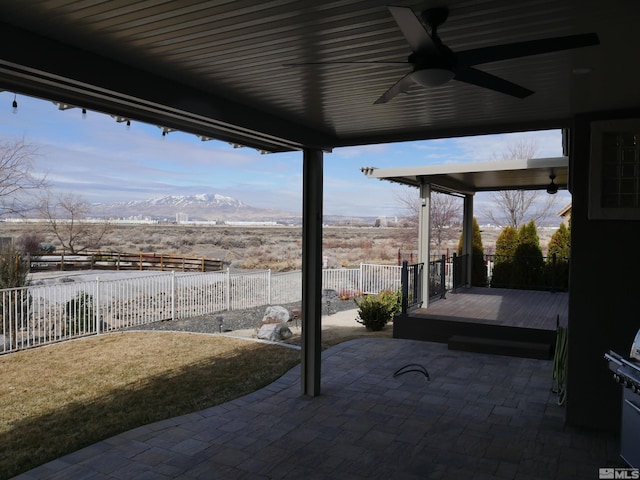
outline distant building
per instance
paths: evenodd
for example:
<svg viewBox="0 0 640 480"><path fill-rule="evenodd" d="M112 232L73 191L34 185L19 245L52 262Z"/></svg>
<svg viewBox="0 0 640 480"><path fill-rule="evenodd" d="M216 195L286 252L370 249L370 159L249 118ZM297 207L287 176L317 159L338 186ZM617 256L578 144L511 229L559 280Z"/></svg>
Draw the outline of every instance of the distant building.
<svg viewBox="0 0 640 480"><path fill-rule="evenodd" d="M562 223L566 225L565 226L569 227L569 224L571 217L572 204L570 203L564 207L557 213L562 219Z"/></svg>
<svg viewBox="0 0 640 480"><path fill-rule="evenodd" d="M188 222L189 220L188 214L179 212L179 213L176 214L176 223L179 224Z"/></svg>

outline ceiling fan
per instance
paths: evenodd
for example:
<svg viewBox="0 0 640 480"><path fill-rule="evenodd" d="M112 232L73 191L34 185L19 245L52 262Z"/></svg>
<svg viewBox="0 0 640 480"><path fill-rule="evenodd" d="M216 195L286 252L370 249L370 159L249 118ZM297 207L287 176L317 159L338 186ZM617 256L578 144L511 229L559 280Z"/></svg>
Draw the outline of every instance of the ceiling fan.
<svg viewBox="0 0 640 480"><path fill-rule="evenodd" d="M422 18L431 31L427 31L412 9L407 7L389 6L389 10L413 51L406 62L413 67L412 71L403 77L380 97L374 104L387 103L399 94L405 92L415 84L427 87L439 86L453 79L492 90L519 98L525 98L535 92L521 86L472 67L479 64L596 45L600 43L596 33L581 34L484 47L458 52L454 52L443 43L437 32L438 27L446 21L450 10L445 6L430 8L422 12Z"/></svg>

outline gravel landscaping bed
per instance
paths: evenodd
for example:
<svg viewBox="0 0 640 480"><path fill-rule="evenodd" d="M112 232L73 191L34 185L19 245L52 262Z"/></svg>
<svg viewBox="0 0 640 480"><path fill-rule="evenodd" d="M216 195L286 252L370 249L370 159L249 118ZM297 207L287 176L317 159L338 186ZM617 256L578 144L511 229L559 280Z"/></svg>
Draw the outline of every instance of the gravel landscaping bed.
<svg viewBox="0 0 640 480"><path fill-rule="evenodd" d="M132 327L125 330L148 330L171 331L179 331L199 333L213 333L228 332L236 330L241 330L257 328L264 315L267 306L263 306L250 309L227 311L196 317L172 321L168 320ZM322 315L330 315L337 312L357 308L357 306L353 300L339 300L332 303L329 308L323 307ZM300 308L300 302L278 305L288 309L295 308ZM222 323L218 320L222 318Z"/></svg>

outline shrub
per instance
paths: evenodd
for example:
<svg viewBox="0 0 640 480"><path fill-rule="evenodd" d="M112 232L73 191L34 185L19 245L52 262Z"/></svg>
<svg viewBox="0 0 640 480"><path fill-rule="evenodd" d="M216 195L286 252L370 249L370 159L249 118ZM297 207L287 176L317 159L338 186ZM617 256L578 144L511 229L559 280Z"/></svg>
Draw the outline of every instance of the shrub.
<svg viewBox="0 0 640 480"><path fill-rule="evenodd" d="M399 292L395 292L385 290L376 295L368 295L359 300L354 299L359 308L357 322L365 326L368 330L377 331L381 330L392 319L394 315L400 312L401 306L401 298Z"/></svg>
<svg viewBox="0 0 640 480"><path fill-rule="evenodd" d="M69 333L75 334L89 332L94 330L95 324L94 320L95 316L93 296L83 291L77 293L76 297L69 300L66 304L65 310L67 321L67 328Z"/></svg>
<svg viewBox="0 0 640 480"><path fill-rule="evenodd" d="M41 254L43 250L42 246L44 243L42 236L39 232L29 231L24 233L20 236L18 240L18 244L19 248L23 253L31 255L33 257L37 256Z"/></svg>
<svg viewBox="0 0 640 480"><path fill-rule="evenodd" d="M347 300L354 299L363 295L362 294L359 289L343 288L338 291L338 296L340 300Z"/></svg>
<svg viewBox="0 0 640 480"><path fill-rule="evenodd" d="M28 282L27 278L30 270L29 262L18 251L11 243L0 248L0 289L13 288L27 286Z"/></svg>

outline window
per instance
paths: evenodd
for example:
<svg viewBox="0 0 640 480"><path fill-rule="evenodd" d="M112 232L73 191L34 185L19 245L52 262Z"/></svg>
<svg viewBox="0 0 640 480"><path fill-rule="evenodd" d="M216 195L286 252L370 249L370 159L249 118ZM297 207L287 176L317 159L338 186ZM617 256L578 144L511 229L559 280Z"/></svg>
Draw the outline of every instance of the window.
<svg viewBox="0 0 640 480"><path fill-rule="evenodd" d="M591 145L589 215L590 219L640 219L640 118L631 120L615 120L592 122L591 127Z"/></svg>

